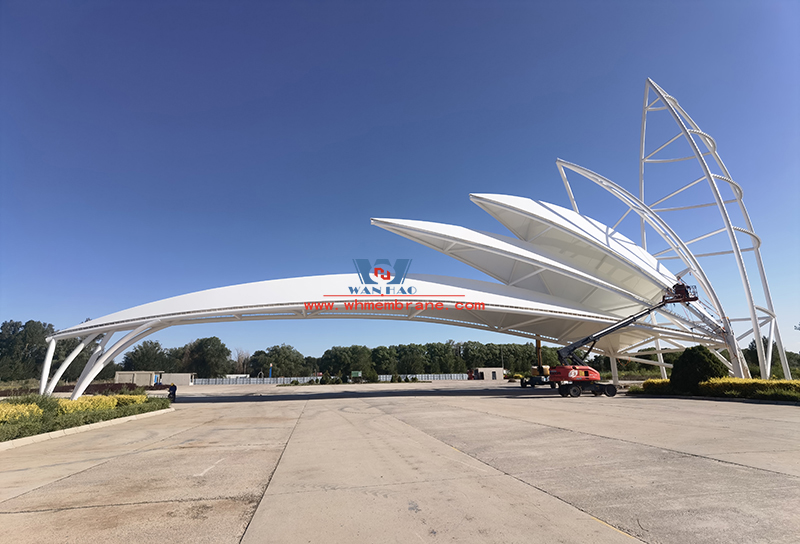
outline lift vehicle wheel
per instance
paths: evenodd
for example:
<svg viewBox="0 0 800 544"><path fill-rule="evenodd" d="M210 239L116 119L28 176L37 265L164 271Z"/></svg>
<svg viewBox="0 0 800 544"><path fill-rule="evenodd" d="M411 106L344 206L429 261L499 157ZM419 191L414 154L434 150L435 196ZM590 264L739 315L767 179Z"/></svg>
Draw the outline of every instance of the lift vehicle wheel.
<svg viewBox="0 0 800 544"><path fill-rule="evenodd" d="M579 385L573 384L569 386L568 387L568 393L570 397L578 397L582 394L582 389Z"/></svg>
<svg viewBox="0 0 800 544"><path fill-rule="evenodd" d="M556 389L554 388L558 387L557 383L553 382L550 383L550 388L552 389Z"/></svg>
<svg viewBox="0 0 800 544"><path fill-rule="evenodd" d="M526 387L526 382L525 378L523 378L520 380L520 384L522 388Z"/></svg>
<svg viewBox="0 0 800 544"><path fill-rule="evenodd" d="M604 386L604 394L609 397L613 397L617 394L617 390L616 386L612 384L609 384Z"/></svg>
<svg viewBox="0 0 800 544"><path fill-rule="evenodd" d="M568 396L567 386L563 385L561 385L558 387L558 391L561 396L564 397Z"/></svg>

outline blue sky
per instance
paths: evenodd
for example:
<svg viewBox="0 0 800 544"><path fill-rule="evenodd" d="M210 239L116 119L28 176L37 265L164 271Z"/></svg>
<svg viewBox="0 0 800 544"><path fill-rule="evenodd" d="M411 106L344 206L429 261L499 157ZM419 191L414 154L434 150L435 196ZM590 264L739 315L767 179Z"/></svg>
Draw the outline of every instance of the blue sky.
<svg viewBox="0 0 800 544"><path fill-rule="evenodd" d="M439 253L369 225L370 217L428 219L506 234L505 229L468 200L469 192L506 193L569 205L554 162L557 157L581 164L636 192L642 95L649 76L679 101L705 131L713 135L732 175L744 187L747 209L763 242L762 253L787 348L800 350L800 309L797 217L800 165L800 4L794 1L588 2L368 2L10 1L0 1L0 320L43 320L61 328L150 301L207 288L268 279L353 271L352 258L412 258L412 271L486 279L481 273ZM218 335L228 346L254 350L285 342L314 357L332 345L368 345L455 340L512 341L511 337L437 325L370 321L310 321L223 324L172 328L153 336L167 346L181 345L197 337ZM732 260L717 262L724 305L736 308L742 288ZM581 211L612 225L619 216L590 191ZM633 238L636 223L622 227Z"/></svg>

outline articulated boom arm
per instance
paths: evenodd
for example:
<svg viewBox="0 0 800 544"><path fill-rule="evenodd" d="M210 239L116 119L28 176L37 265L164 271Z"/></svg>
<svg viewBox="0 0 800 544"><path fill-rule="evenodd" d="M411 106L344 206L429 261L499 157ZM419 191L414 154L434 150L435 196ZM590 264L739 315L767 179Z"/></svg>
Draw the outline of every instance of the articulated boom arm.
<svg viewBox="0 0 800 544"><path fill-rule="evenodd" d="M668 304L675 303L683 303L698 300L696 288L679 282L665 292L661 301L657 304L625 318L609 327L562 348L556 351L561 365L583 365L594 347L598 340L627 326ZM592 344L583 357L579 357L575 352L588 344Z"/></svg>

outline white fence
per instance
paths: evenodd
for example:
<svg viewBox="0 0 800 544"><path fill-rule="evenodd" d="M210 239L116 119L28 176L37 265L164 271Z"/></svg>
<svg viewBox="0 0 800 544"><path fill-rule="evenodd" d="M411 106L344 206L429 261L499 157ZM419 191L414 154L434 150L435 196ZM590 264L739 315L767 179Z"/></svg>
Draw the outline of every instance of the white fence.
<svg viewBox="0 0 800 544"><path fill-rule="evenodd" d="M209 379L197 378L193 381L195 385L229 385L272 384L289 384L295 380L299 383L307 383L317 378L313 377L291 377L257 378L248 377L246 378L215 378ZM452 380L467 380L468 376L466 373L460 374L403 374L399 375L401 380L416 378L419 381ZM379 375L378 377L380 382L391 382L392 375Z"/></svg>

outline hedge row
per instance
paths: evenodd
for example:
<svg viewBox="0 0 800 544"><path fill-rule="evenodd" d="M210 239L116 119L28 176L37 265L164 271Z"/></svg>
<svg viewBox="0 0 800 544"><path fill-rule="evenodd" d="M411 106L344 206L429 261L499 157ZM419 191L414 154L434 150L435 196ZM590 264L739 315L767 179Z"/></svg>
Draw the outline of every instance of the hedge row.
<svg viewBox="0 0 800 544"><path fill-rule="evenodd" d="M152 398L139 401L138 398L130 402L126 400L109 409L99 409L84 411L59 412L60 399L52 399L48 397L43 397L34 405L41 410L39 414L8 421L0 424L0 442L79 426L168 408L170 404L169 400L164 398ZM29 406L29 404L12 403L0 403L0 407L7 406L17 410L19 406Z"/></svg>
<svg viewBox="0 0 800 544"><path fill-rule="evenodd" d="M87 411L107 410L112 409L118 406L124 406L144 403L147 399L147 395L118 395L110 396L97 395L93 396L85 396L75 400L57 399L59 413L71 413Z"/></svg>
<svg viewBox="0 0 800 544"><path fill-rule="evenodd" d="M728 378L715 378L699 384L699 389L701 394L707 396L729 396L734 392L743 397L751 397L756 394L763 392L776 391L792 391L800 394L800 381L788 380L772 380L750 379Z"/></svg>
<svg viewBox="0 0 800 544"><path fill-rule="evenodd" d="M800 381L786 380L773 380L726 378L713 378L699 384L697 393L701 396L774 400L800 401ZM673 388L669 380L659 379L651 379L645 381L642 386L642 392L646 394L659 395L676 395L685 394Z"/></svg>
<svg viewBox="0 0 800 544"><path fill-rule="evenodd" d="M648 379L642 383L642 389L644 393L656 395L665 395L678 394L672 387L669 379Z"/></svg>
<svg viewBox="0 0 800 544"><path fill-rule="evenodd" d="M39 416L44 412L37 404L12 404L0 403L0 422L4 423L14 421L23 418Z"/></svg>

